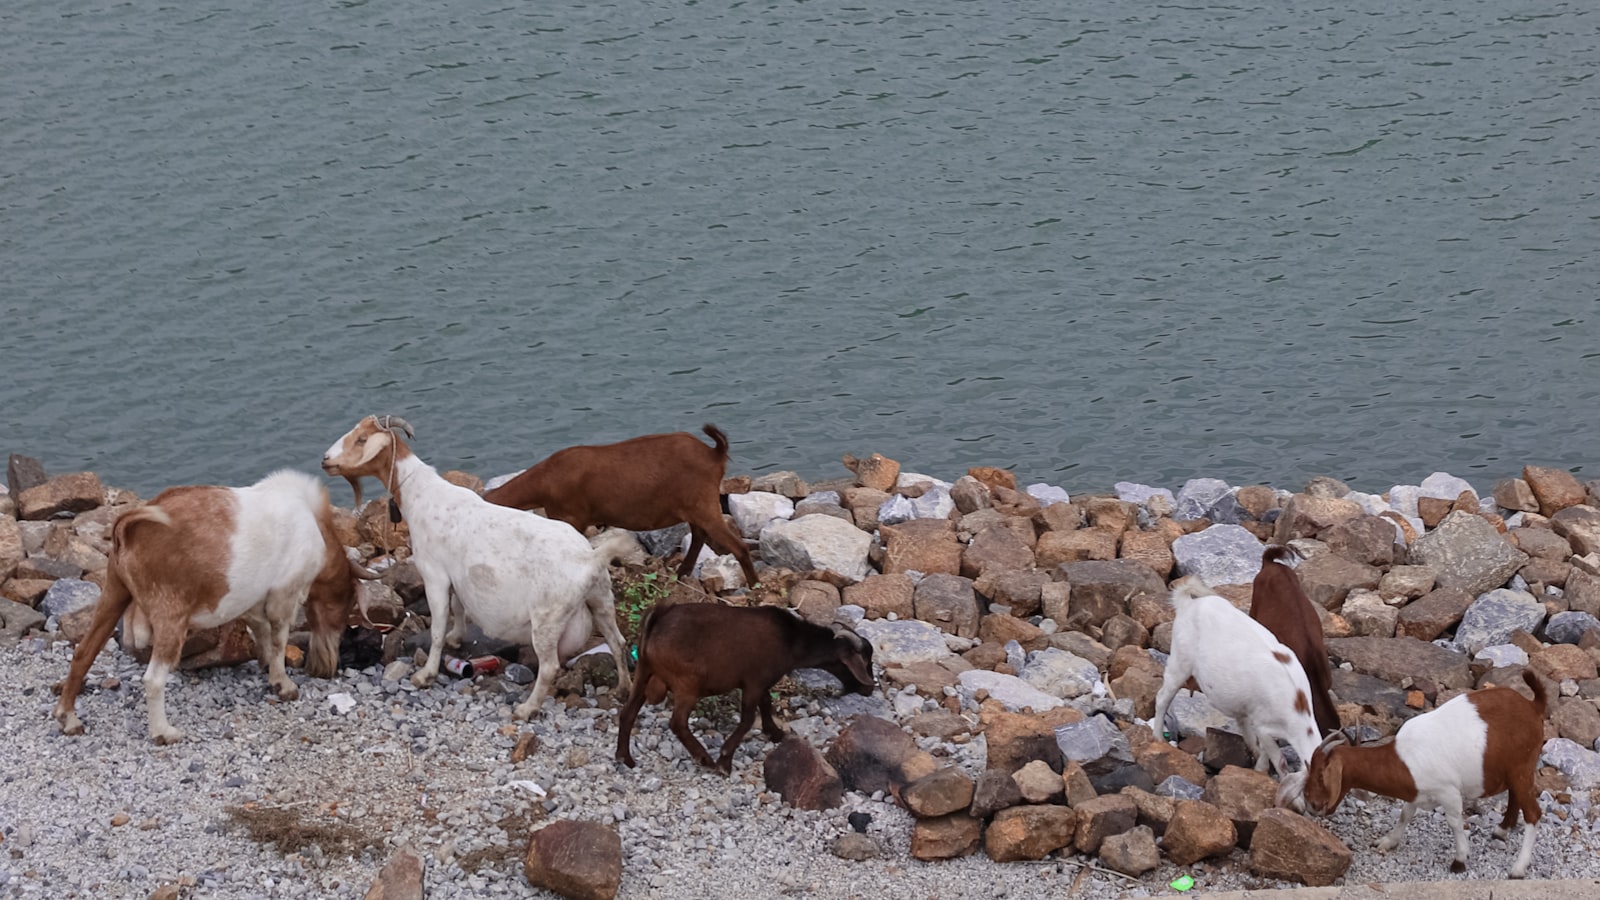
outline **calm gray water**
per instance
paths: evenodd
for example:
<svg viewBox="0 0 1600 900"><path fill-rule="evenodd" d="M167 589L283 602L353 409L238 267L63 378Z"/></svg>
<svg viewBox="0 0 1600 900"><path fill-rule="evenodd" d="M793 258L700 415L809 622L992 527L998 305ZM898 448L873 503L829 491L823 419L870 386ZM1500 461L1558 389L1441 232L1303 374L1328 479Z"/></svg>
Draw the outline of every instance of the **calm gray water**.
<svg viewBox="0 0 1600 900"><path fill-rule="evenodd" d="M792 468L813 479L841 473L839 454L879 451L947 479L981 463L1085 491L1125 478L1175 486L1193 475L1294 487L1321 473L1376 491L1444 469L1486 487L1530 462L1594 471L1600 389L1597 145L1600 141L1600 12L1587 3L1447 0L1155 5L1097 0L924 0L907 8L833 2L415 2L154 4L11 0L0 6L0 451L34 454L55 472L87 468L145 493L176 482L248 483L278 465L313 469L322 450L365 412L403 413L419 428L416 450L435 465L497 475L565 446L718 423L735 439L733 472Z"/></svg>

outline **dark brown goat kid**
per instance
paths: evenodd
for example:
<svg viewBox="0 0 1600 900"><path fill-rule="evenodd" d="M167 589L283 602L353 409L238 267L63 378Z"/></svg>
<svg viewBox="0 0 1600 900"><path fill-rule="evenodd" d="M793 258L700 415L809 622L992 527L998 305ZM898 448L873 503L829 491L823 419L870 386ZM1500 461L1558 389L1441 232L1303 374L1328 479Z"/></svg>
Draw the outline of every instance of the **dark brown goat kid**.
<svg viewBox="0 0 1600 900"><path fill-rule="evenodd" d="M1263 553L1261 570L1253 581L1250 617L1264 626L1283 644L1294 652L1305 671L1311 690L1312 709L1319 731L1324 734L1341 729L1341 723L1330 696L1332 677L1321 622L1297 576L1284 560L1296 552L1285 546L1270 546Z"/></svg>
<svg viewBox="0 0 1600 900"><path fill-rule="evenodd" d="M702 429L716 444L710 448L689 432L648 435L610 444L577 446L560 450L482 496L490 503L526 510L543 508L547 517L566 522L582 532L589 526L610 526L635 531L662 529L685 521L690 527L691 545L678 571L683 578L691 572L702 547L708 543L716 551L736 556L749 586L758 583L750 555L741 537L723 520L720 491L729 454L727 434L709 423Z"/></svg>
<svg viewBox="0 0 1600 900"><path fill-rule="evenodd" d="M774 719L770 689L784 675L797 668L820 668L838 677L846 690L869 696L876 684L872 671L872 645L849 628L838 624L831 628L808 622L788 610L775 607L729 607L711 603L691 603L652 610L641 626L635 690L620 715L616 758L630 767L636 766L630 747L631 732L643 703L659 703L670 689L674 701L669 727L697 762L728 774L735 751L752 726L759 707L765 734L775 742L785 735ZM701 698L735 690L741 690L741 719L715 762L689 729L688 715Z"/></svg>

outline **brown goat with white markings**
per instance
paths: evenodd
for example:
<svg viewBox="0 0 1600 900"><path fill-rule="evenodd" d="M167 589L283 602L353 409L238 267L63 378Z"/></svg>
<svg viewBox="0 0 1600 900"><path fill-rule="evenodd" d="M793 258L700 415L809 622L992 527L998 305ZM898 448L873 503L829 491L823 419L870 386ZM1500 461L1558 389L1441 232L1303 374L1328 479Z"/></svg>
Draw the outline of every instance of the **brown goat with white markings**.
<svg viewBox="0 0 1600 900"><path fill-rule="evenodd" d="M288 631L309 595L308 617L313 633L307 667L309 674L331 676L337 667L338 644L353 602L356 570L333 533L327 492L316 478L286 469L245 488L198 486L169 488L145 505L122 514L113 527L105 587L86 637L78 644L54 714L65 735L83 733L74 705L88 670L118 622L126 614L124 643L152 648L144 678L150 737L160 745L175 742L183 736L166 721L164 698L165 678L178 663L188 629L214 627L242 616L250 631L261 663L280 699L296 699L299 691L284 670L284 652Z"/></svg>
<svg viewBox="0 0 1600 900"><path fill-rule="evenodd" d="M688 432L648 435L610 444L577 446L560 450L482 496L487 502L525 510L543 508L547 517L566 522L582 532L589 526L610 526L635 531L655 530L686 522L690 526L691 544L677 574L688 577L704 544L737 557L748 585L758 583L750 554L741 537L724 521L719 495L728 457L728 436L709 423L702 429L716 444L711 448Z"/></svg>
<svg viewBox="0 0 1600 900"><path fill-rule="evenodd" d="M1304 669L1310 688L1312 708L1318 728L1323 733L1336 731L1342 726L1331 697L1332 675L1321 622L1297 576L1284 559L1296 552L1285 546L1270 546L1263 552L1261 569L1253 581L1250 617L1264 626L1283 644L1293 652Z"/></svg>
<svg viewBox="0 0 1600 900"><path fill-rule="evenodd" d="M820 668L838 677L847 690L869 696L876 684L872 671L872 644L841 624L830 628L808 622L788 610L775 607L729 607L713 603L693 603L653 609L641 626L635 691L620 714L616 758L630 767L636 766L630 747L631 732L643 703L660 703L669 689L674 697L670 728L698 763L728 773L735 750L752 727L758 707L766 735L776 743L784 733L774 719L770 689L784 675L797 668ZM715 762L687 726L689 714L701 698L735 690L741 690L741 719Z"/></svg>

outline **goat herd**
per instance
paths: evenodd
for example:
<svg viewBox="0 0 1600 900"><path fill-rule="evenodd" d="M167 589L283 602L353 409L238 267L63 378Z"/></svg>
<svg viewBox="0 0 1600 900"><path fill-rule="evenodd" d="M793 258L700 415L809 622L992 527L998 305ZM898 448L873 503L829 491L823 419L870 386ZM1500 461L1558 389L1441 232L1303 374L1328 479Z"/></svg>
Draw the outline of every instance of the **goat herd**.
<svg viewBox="0 0 1600 900"><path fill-rule="evenodd" d="M674 696L670 728L698 762L725 772L759 710L766 735L779 739L769 689L784 673L799 667L823 668L862 695L873 691L872 645L843 625L822 628L779 609L692 604L651 611L640 630L636 691L616 618L608 565L632 535L617 529L586 539L588 525L643 531L688 522L692 543L680 573L687 574L703 544L736 556L750 584L757 581L747 548L723 520L718 494L728 456L726 435L707 424L713 448L686 433L645 436L616 444L565 449L484 495L450 483L408 449L413 427L396 416L367 416L327 449L321 468L350 482L360 506L362 477L377 477L403 512L432 620L428 660L411 679L421 688L436 679L444 644L459 642L469 616L488 636L531 645L541 661L569 659L596 628L610 646L627 702L620 715L616 759L633 767L630 734L642 704ZM1502 686L1473 691L1408 721L1390 743L1348 746L1329 695L1331 675L1320 622L1285 559L1287 548L1272 547L1265 554L1248 616L1192 577L1174 582L1172 647L1151 725L1160 734L1176 691L1192 678L1214 707L1237 720L1261 771L1277 769L1279 804L1329 816L1351 789L1362 789L1404 801L1399 821L1378 848L1396 848L1417 808L1443 808L1456 840L1452 871L1465 869L1464 801L1510 791L1498 836L1505 839L1521 813L1527 823L1510 875L1525 876L1541 814L1533 782L1543 737L1546 691L1537 675L1523 673L1534 700ZM284 670L285 642L303 604L311 636L305 671L315 677L333 677L357 579L377 577L349 559L334 533L327 491L313 476L285 469L245 488L175 487L120 517L114 525L104 590L89 631L78 645L53 715L66 735L84 731L74 705L88 670L120 619L129 645L151 648L144 681L150 738L161 745L182 739L165 715L164 682L178 662L187 631L244 618L277 696L293 700L299 692ZM688 728L688 715L699 698L741 688L741 719L715 762ZM527 719L550 696L558 665L540 665L533 689L514 714ZM1300 766L1287 762L1279 741L1291 748ZM548 519L521 511L543 507Z"/></svg>

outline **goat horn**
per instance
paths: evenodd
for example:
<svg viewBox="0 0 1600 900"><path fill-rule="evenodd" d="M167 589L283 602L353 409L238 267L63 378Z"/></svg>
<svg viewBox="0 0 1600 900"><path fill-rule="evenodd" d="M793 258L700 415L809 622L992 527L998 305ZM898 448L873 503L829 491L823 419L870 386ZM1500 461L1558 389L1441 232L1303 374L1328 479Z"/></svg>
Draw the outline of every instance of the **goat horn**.
<svg viewBox="0 0 1600 900"><path fill-rule="evenodd" d="M1348 738L1341 729L1324 740L1317 750L1326 753L1331 750L1334 745L1341 743L1349 744Z"/></svg>
<svg viewBox="0 0 1600 900"><path fill-rule="evenodd" d="M377 423L380 428L392 431L395 429L399 429L403 431L408 439L414 439L414 428L405 420L397 416L392 416L386 415L377 417Z"/></svg>

